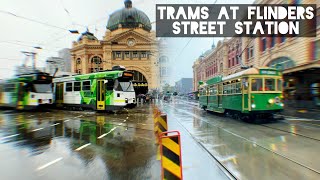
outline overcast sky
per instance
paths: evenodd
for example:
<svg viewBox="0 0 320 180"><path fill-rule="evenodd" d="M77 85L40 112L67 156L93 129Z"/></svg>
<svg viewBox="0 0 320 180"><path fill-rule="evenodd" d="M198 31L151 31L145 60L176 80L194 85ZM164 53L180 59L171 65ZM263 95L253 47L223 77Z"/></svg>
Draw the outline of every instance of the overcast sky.
<svg viewBox="0 0 320 180"><path fill-rule="evenodd" d="M51 56L57 56L57 51L63 48L71 48L72 42L78 38L79 34L75 35L68 32L69 29L76 29L83 33L88 25L91 32L95 34L98 39L102 39L105 32L108 19L110 14L116 10L124 7L123 0L94 0L90 1L86 0L0 0L0 20L1 24L0 35L0 60L1 64L0 69L0 79L7 78L13 75L15 66L23 64L25 57L20 51L33 51L38 53L37 60L37 67L44 67L46 59ZM178 80L183 77L192 77L192 65L195 59L212 46L213 38L183 38L176 38L174 42L171 46L173 50L173 54L171 58L173 67L179 65L175 70L173 79ZM133 6L145 12L153 23L155 20L155 3L177 3L177 1L169 0L133 0ZM204 3L208 4L216 2L214 0L179 0L179 3ZM217 3L222 3L239 4L238 0L217 0ZM25 18L49 24L45 25L24 19ZM241 3L252 3L254 0L242 0ZM33 48L34 46L39 46L43 48L41 51ZM215 38L216 42L222 38ZM185 46L189 40L189 45ZM56 27L48 26L51 25Z"/></svg>

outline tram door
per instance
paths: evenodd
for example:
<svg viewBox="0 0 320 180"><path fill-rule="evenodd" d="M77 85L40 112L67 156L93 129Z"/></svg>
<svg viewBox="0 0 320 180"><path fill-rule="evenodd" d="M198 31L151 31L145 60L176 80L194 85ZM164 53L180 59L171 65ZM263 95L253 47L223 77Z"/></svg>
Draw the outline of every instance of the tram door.
<svg viewBox="0 0 320 180"><path fill-rule="evenodd" d="M63 102L63 95L64 87L64 83L57 83L56 86L55 97L57 106L60 107L62 106Z"/></svg>
<svg viewBox="0 0 320 180"><path fill-rule="evenodd" d="M218 87L218 108L222 108L222 92L223 94L222 89L223 85L221 84L219 84Z"/></svg>
<svg viewBox="0 0 320 180"><path fill-rule="evenodd" d="M97 101L97 110L105 110L105 91L104 80L97 80L96 96L97 100L96 103Z"/></svg>
<svg viewBox="0 0 320 180"><path fill-rule="evenodd" d="M243 78L242 81L242 109L245 110L249 110L249 106L250 102L249 104L250 99L249 96L250 96L249 92L248 88L249 90L249 83L248 78Z"/></svg>
<svg viewBox="0 0 320 180"><path fill-rule="evenodd" d="M24 108L23 105L24 87L23 89L24 83L18 83L18 93L17 100L17 104L16 108L19 110L20 110Z"/></svg>

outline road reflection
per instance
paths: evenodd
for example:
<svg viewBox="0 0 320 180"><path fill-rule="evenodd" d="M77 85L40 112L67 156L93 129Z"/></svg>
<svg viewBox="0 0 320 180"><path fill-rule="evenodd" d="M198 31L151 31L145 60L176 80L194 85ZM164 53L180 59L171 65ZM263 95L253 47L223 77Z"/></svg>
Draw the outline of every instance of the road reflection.
<svg viewBox="0 0 320 180"><path fill-rule="evenodd" d="M34 169L33 171L26 171L25 174L33 179L52 177L61 178L72 177L69 173L74 172L78 169L81 175L80 179L145 179L159 179L160 175L160 165L156 158L157 150L154 141L153 129L149 129L150 125L153 122L149 111L141 111L137 113L133 111L125 114L114 115L96 114L84 115L78 118L72 114L64 113L60 113L55 116L54 112L50 114L36 113L0 113L0 149L9 149L20 155L22 151L24 157L20 156L16 157L19 163ZM0 168L3 167L8 170L8 174L12 175L17 169L16 165L12 164L5 164L0 162ZM0 175L0 179L6 179L11 176ZM76 175L73 179L80 178ZM11 157L5 157L9 161ZM91 171L93 166L96 170ZM38 174L34 171L43 172ZM23 179L22 175L17 177ZM141 116L141 112L146 113ZM6 153L10 154L7 150Z"/></svg>

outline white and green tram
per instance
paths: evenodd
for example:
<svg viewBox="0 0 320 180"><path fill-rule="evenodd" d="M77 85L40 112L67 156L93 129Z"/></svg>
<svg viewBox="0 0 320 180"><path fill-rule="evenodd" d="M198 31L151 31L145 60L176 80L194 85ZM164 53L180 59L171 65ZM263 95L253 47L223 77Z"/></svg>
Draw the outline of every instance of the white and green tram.
<svg viewBox="0 0 320 180"><path fill-rule="evenodd" d="M119 70L112 70L80 75L76 75L64 77L55 78L53 79L54 87L54 102L57 107L63 107L69 109L82 110L86 109L90 109L98 111L108 111L119 110L125 107L129 106L134 107L136 104L136 99L132 81L133 77L133 73L120 68Z"/></svg>
<svg viewBox="0 0 320 180"><path fill-rule="evenodd" d="M0 81L0 107L13 108L19 110L29 110L34 109L48 105L52 104L53 100L52 87L52 76L46 73L40 72L34 72L36 73L25 74L19 75L14 78Z"/></svg>

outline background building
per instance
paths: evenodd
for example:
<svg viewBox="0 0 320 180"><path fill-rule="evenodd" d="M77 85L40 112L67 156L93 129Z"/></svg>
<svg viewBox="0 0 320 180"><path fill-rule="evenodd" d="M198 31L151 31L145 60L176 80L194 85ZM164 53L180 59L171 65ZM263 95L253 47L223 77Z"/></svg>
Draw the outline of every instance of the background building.
<svg viewBox="0 0 320 180"><path fill-rule="evenodd" d="M137 94L144 94L151 90L158 91L160 80L159 81L158 51L158 43L156 39L155 32L151 31L152 27L151 23L147 15L143 12L133 7L131 0L125 0L125 7L111 14L107 24L105 35L102 40L99 40L88 30L82 34L77 42L74 42L71 50L72 56L72 64L71 66L72 72L83 74L104 70L110 70L113 66L120 65L125 66L127 70L134 72L134 87Z"/></svg>
<svg viewBox="0 0 320 180"><path fill-rule="evenodd" d="M194 62L193 69L194 78L193 85L194 91L198 91L198 82L207 80L217 75L221 75L225 76L244 70L240 67L257 67L266 66L276 68L282 71L284 80L284 93L287 106L294 107L300 107L319 108L320 100L320 50L320 1L310 0L291 1L283 0L284 1L275 0L267 1L257 0L254 4L276 4L280 3L287 4L317 4L317 37L260 37L256 38L242 37L235 37L218 42L219 45L208 53L202 55ZM223 65L216 67L217 61ZM220 53L220 56L215 56Z"/></svg>
<svg viewBox="0 0 320 180"><path fill-rule="evenodd" d="M58 57L50 57L46 60L46 64L45 71L50 74L53 75L55 72L57 68L58 70L57 74L61 74L59 75L66 74L64 75L70 74L71 70L71 58L70 49L66 48L62 49L63 50L58 51Z"/></svg>
<svg viewBox="0 0 320 180"><path fill-rule="evenodd" d="M65 67L64 71L67 72L71 72L71 55L70 50L69 48L65 48L59 51L58 52L58 57L62 58L64 61L64 67Z"/></svg>
<svg viewBox="0 0 320 180"><path fill-rule="evenodd" d="M192 87L193 79L191 78L181 78L181 80L177 81L175 84L175 89L178 94L183 94L185 95L191 92L192 92Z"/></svg>

